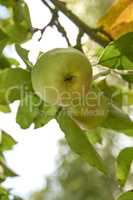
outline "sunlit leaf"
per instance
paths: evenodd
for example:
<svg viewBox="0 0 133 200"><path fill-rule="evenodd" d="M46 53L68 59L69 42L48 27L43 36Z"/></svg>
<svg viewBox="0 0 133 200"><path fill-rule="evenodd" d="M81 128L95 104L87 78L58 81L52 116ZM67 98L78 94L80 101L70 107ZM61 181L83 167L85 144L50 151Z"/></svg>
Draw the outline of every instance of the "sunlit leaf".
<svg viewBox="0 0 133 200"><path fill-rule="evenodd" d="M13 6L15 1L16 0L0 0L0 4L7 6Z"/></svg>
<svg viewBox="0 0 133 200"><path fill-rule="evenodd" d="M22 0L17 1L13 0L8 0L8 2L6 1L1 0L0 3L6 6L10 6L10 8L11 14L9 18L5 19L0 21L0 28L1 32L3 32L8 39L8 42L6 39L6 42L11 43L22 43L27 41L27 40L31 39L32 35L32 28L30 16L29 9L26 3ZM3 47L4 45L2 41ZM1 44L0 46L2 46ZM0 37L1 38L1 35ZM1 39L0 40L1 42Z"/></svg>
<svg viewBox="0 0 133 200"><path fill-rule="evenodd" d="M11 110L9 106L10 105L0 105L0 112L7 113L11 112Z"/></svg>
<svg viewBox="0 0 133 200"><path fill-rule="evenodd" d="M126 75L122 75L122 78L126 81L130 83L133 83L133 74L128 74Z"/></svg>
<svg viewBox="0 0 133 200"><path fill-rule="evenodd" d="M25 28L21 25L17 24L19 25L16 25L11 23L10 25L10 20L8 24L8 22L3 23L5 22L1 23L3 22L0 23L0 28L2 28L2 29L8 37L8 41L6 40L5 39L5 43L23 43L30 39L31 39L32 35L31 30L27 28ZM4 41L3 44L4 46Z"/></svg>
<svg viewBox="0 0 133 200"><path fill-rule="evenodd" d="M131 32L124 35L118 39L110 43L105 49L100 58L99 63L100 64L107 67L111 68L120 69L126 69L124 70L132 69L133 67L133 46L131 41L133 41L133 32Z"/></svg>
<svg viewBox="0 0 133 200"><path fill-rule="evenodd" d="M133 90L129 90L127 94L128 100L128 105L133 105Z"/></svg>
<svg viewBox="0 0 133 200"><path fill-rule="evenodd" d="M115 131L122 132L128 135L133 136L133 122L128 115L129 114L127 114L123 111L114 105L113 104L109 104L108 116L107 117L101 126L102 127L109 129L111 129ZM128 133L128 130L132 130L130 131Z"/></svg>
<svg viewBox="0 0 133 200"><path fill-rule="evenodd" d="M31 88L31 82L30 73L27 71L20 68L12 68L14 69L9 69L1 70L0 73L0 104L6 104L10 102L12 102L20 98L20 96L24 90L24 87L29 88Z"/></svg>
<svg viewBox="0 0 133 200"><path fill-rule="evenodd" d="M133 161L133 147L130 147L123 149L120 153L117 158L117 165L116 172L117 178L119 182L120 185L123 186L124 186L125 183L128 177L132 161Z"/></svg>
<svg viewBox="0 0 133 200"><path fill-rule="evenodd" d="M7 43L8 38L6 34L0 29L0 56L2 52Z"/></svg>
<svg viewBox="0 0 133 200"><path fill-rule="evenodd" d="M122 89L118 84L110 85L109 84L107 80L108 79L103 79L101 80L96 82L95 84L101 91L102 93L103 91L104 95L110 99L110 101L116 105L121 108L123 105L123 104L125 93ZM112 78L113 80L113 77Z"/></svg>
<svg viewBox="0 0 133 200"><path fill-rule="evenodd" d="M5 40L0 41L0 55L1 55L3 50L5 47L7 43L7 39L3 39Z"/></svg>
<svg viewBox="0 0 133 200"><path fill-rule="evenodd" d="M4 176L7 177L14 177L18 175L12 171L7 165L3 157L1 155L0 158L0 164L3 168L4 172Z"/></svg>
<svg viewBox="0 0 133 200"><path fill-rule="evenodd" d="M101 143L102 143L102 133L101 135L102 130L99 128L95 128L97 129L93 129L91 130L86 132L87 136L89 140L92 144Z"/></svg>
<svg viewBox="0 0 133 200"><path fill-rule="evenodd" d="M16 49L16 50L18 54L24 62L26 64L27 68L31 69L30 68L32 67L32 63L30 62L28 57L29 53L29 51L23 48L19 45L15 45Z"/></svg>
<svg viewBox="0 0 133 200"><path fill-rule="evenodd" d="M51 120L54 118L55 118L56 114L58 110L58 107L56 106L49 105L44 103L39 109L39 112L37 116L34 121L35 127L35 128L39 128L45 125Z"/></svg>
<svg viewBox="0 0 133 200"><path fill-rule="evenodd" d="M0 199L3 200L9 200L9 193L5 188L1 187L0 188Z"/></svg>
<svg viewBox="0 0 133 200"><path fill-rule="evenodd" d="M28 28L23 27L20 23L20 25L18 24L16 25L10 25L6 27L5 31L9 38L9 42L12 43L23 43L30 39L31 39L32 35L31 30Z"/></svg>
<svg viewBox="0 0 133 200"><path fill-rule="evenodd" d="M132 200L133 198L133 191L129 191L127 192L126 192L120 195L117 200Z"/></svg>
<svg viewBox="0 0 133 200"><path fill-rule="evenodd" d="M112 7L108 10L107 14L101 18L98 22L98 26L102 27L104 30L114 38L116 38L121 35L125 33L133 31L133 1L131 0L116 0Z"/></svg>
<svg viewBox="0 0 133 200"><path fill-rule="evenodd" d="M3 131L1 133L0 148L0 152L6 151L12 149L12 148L16 143L16 141L9 135Z"/></svg>
<svg viewBox="0 0 133 200"><path fill-rule="evenodd" d="M26 27L30 28L31 26L31 21L30 16L29 9L27 5L23 0L18 0L20 1L16 1L14 7L13 14L14 12L14 20L16 24L22 24L26 29Z"/></svg>
<svg viewBox="0 0 133 200"><path fill-rule="evenodd" d="M0 57L0 69L10 68L10 67L14 66L18 66L19 64L19 63L16 59L12 58L4 57L6 56L2 55Z"/></svg>
<svg viewBox="0 0 133 200"><path fill-rule="evenodd" d="M57 120L61 128L65 135L67 141L73 151L78 154L91 165L95 167L104 173L106 173L106 170L103 161L91 144L89 141L89 140L85 134L66 114L67 113L62 113L61 115L60 113L57 119Z"/></svg>
<svg viewBox="0 0 133 200"><path fill-rule="evenodd" d="M17 112L16 121L21 127L22 128L24 129L29 128L30 125L32 124L34 120L37 116L39 112L39 107L41 102L39 98L33 94L32 93L28 93L26 96L21 99L20 104L20 105Z"/></svg>

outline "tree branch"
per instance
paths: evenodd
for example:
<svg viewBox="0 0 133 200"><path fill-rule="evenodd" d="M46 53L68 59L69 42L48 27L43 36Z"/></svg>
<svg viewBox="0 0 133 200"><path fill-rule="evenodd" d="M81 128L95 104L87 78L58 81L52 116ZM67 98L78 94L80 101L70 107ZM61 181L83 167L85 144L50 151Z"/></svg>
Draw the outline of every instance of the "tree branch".
<svg viewBox="0 0 133 200"><path fill-rule="evenodd" d="M50 21L44 28L40 29L36 29L35 27L34 32L35 33L37 31L41 31L41 36L39 40L41 40L42 36L46 29L50 26L53 27L54 25L57 29L62 35L65 39L69 47L70 46L71 46L69 39L65 30L61 23L60 24L58 13L59 10L54 6L54 8L53 8L48 4L46 0L41 0L45 6L49 9L52 15L52 17Z"/></svg>
<svg viewBox="0 0 133 200"><path fill-rule="evenodd" d="M109 69L105 70L104 70L100 72L93 77L93 80L98 80L96 79L103 77L101 76L106 76L111 73L111 70Z"/></svg>
<svg viewBox="0 0 133 200"><path fill-rule="evenodd" d="M70 42L64 27L63 27L59 21L58 19L55 23L55 25L57 29L62 35L65 39L69 47L70 46L71 46Z"/></svg>
<svg viewBox="0 0 133 200"><path fill-rule="evenodd" d="M75 48L80 49L78 50L83 51L82 48L81 40L83 35L84 35L84 32L80 29L79 28L79 32L77 36Z"/></svg>
<svg viewBox="0 0 133 200"><path fill-rule="evenodd" d="M132 75L133 77L133 70L120 70L108 68L104 69L106 70L103 70L95 75L93 78L93 80L95 80L102 77L102 76L106 76L110 74L112 72L117 74L118 75L122 75L120 76L125 75Z"/></svg>
<svg viewBox="0 0 133 200"><path fill-rule="evenodd" d="M108 34L99 29L95 29L91 28L87 25L74 14L68 9L67 8L64 3L57 0L47 0L51 3L60 11L66 16L80 29L85 33L94 41L105 47L112 39ZM104 37L102 37L99 33L103 34ZM107 39L103 38L106 37ZM44 0L41 1L44 2Z"/></svg>
<svg viewBox="0 0 133 200"><path fill-rule="evenodd" d="M54 9L52 8L51 7L47 2L48 1L42 0L41 0L46 7L48 7L51 12L53 12Z"/></svg>

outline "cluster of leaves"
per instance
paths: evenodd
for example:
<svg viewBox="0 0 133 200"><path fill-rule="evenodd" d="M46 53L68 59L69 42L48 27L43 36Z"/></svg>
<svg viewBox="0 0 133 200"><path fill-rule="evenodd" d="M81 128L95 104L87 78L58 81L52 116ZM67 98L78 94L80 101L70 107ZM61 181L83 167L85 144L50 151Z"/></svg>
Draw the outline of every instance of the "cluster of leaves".
<svg viewBox="0 0 133 200"><path fill-rule="evenodd" d="M123 97L127 97L128 100L127 107L133 104L133 93L132 89L133 77L129 70L132 70L133 66L133 47L132 43L133 39L133 33L131 32L110 43L106 48L101 51L98 64L100 69L104 69L104 78L100 81L95 80L94 83L114 105L119 107L118 112L112 111L112 106L110 114L106 120L106 123L101 127L99 127L95 130L88 131L87 133L80 129L66 114L62 114L62 110L55 106L48 105L40 100L35 94L32 88L31 79L32 64L28 58L29 51L20 47L21 43L25 42L32 37L32 27L28 8L26 4L23 0L18 1L16 0L10 0L8 1L0 0L0 4L5 6L10 15L5 19L0 19L0 112L10 112L10 104L19 99L19 105L16 118L16 122L20 125L21 128L28 128L34 123L34 128L39 128L43 126L52 119L56 119L64 133L67 141L71 148L91 165L95 167L105 174L109 173L106 168L105 164L103 160L94 148L93 144L99 142L99 135L101 131L111 129L120 133L122 132L129 136L133 136L133 123L128 115L122 110L123 104ZM129 147L121 151L116 160L117 167L116 170L116 176L121 186L124 186L128 176L133 158L133 147ZM7 44L11 44L15 45L16 51L26 65L26 69L21 68L20 64L15 60L4 55L3 51ZM119 200L128 199L133 199L133 192L128 192L119 198ZM108 80L111 75L114 79L115 76L117 80L121 80L122 84L115 83L111 85ZM0 194L1 196L3 190L1 188ZM98 75L102 78L102 73ZM122 85L127 85L126 89ZM5 200L9 198L5 196ZM9 176L6 173L5 176Z"/></svg>
<svg viewBox="0 0 133 200"><path fill-rule="evenodd" d="M9 135L3 131L0 131L0 199L5 200L9 200L11 198L14 200L20 200L22 199L18 197L13 195L10 190L8 190L1 186L1 183L5 181L7 177L14 177L18 175L12 171L7 165L5 160L3 152L4 153L6 151L11 150L12 148L16 143L14 139Z"/></svg>
<svg viewBox="0 0 133 200"><path fill-rule="evenodd" d="M28 8L25 2L21 0L20 1L12 0L7 1L3 0L0 0L1 9L5 9L6 16L0 19L0 112L4 112L6 113L11 111L9 105L11 103L16 100L20 98L20 89L25 86L29 87L30 73L26 70L22 70L24 69L19 68L19 62L12 58L6 57L3 52L4 48L8 45L15 43L20 44L30 39L32 35L32 30L29 12ZM17 176L7 165L4 156L4 152L12 149L12 148L16 143L14 139L8 134L1 130L0 133L0 200L21 200L21 198L12 194L11 190L8 190L1 185L8 177L13 177ZM6 99L6 93L9 96Z"/></svg>
<svg viewBox="0 0 133 200"><path fill-rule="evenodd" d="M7 44L8 43L21 43L26 41L31 38L32 34L32 30L30 17L27 5L26 4L23 0L18 1L14 0L11 0L7 1L1 0L0 3L1 5L6 6L7 10L8 8L9 16L8 15L7 18L0 20L1 42L2 44L3 42L3 46Z"/></svg>

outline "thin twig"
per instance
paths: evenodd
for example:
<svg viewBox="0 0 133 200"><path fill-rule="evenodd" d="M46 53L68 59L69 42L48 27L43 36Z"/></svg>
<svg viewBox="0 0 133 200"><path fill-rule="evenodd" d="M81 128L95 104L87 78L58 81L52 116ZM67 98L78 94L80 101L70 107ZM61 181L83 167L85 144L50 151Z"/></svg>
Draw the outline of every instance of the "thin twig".
<svg viewBox="0 0 133 200"><path fill-rule="evenodd" d="M95 80L101 77L102 76L106 76L112 72L117 74L118 75L122 75L120 76L125 75L132 75L133 77L133 70L124 70L110 69L108 69L108 68L100 72L94 76L94 80Z"/></svg>
<svg viewBox="0 0 133 200"><path fill-rule="evenodd" d="M52 13L54 9L52 8L51 7L47 2L46 0L41 0L44 5L45 5Z"/></svg>
<svg viewBox="0 0 133 200"><path fill-rule="evenodd" d="M100 29L95 29L91 28L87 25L74 14L69 10L63 2L56 0L49 0L49 2L50 2L60 11L70 19L71 19L71 21L85 33L93 40L103 46L105 46L109 43L110 39L106 33L106 37L109 39L107 41L105 38L100 36L99 34L98 36L98 31L100 34ZM101 32L102 34L104 33L102 32ZM104 35L105 37L105 34Z"/></svg>
<svg viewBox="0 0 133 200"><path fill-rule="evenodd" d="M97 74L93 77L93 80L98 80L96 79L103 77L101 76L106 76L110 74L111 72L111 70L109 69L102 71Z"/></svg>
<svg viewBox="0 0 133 200"><path fill-rule="evenodd" d="M114 73L115 72L120 75L132 75L133 77L133 70L124 70L114 69Z"/></svg>
<svg viewBox="0 0 133 200"><path fill-rule="evenodd" d="M41 37L40 35L39 42L41 40L43 35L45 31L49 26L53 27L55 24L55 22L58 17L57 9L56 11L55 8L52 12L52 17L49 23L41 29L36 28L34 29L34 33L38 31L42 32L41 33Z"/></svg>
<svg viewBox="0 0 133 200"><path fill-rule="evenodd" d="M53 27L54 25L57 29L62 35L65 39L69 47L70 46L71 46L69 39L67 35L67 33L62 25L59 20L58 11L54 5L54 8L53 8L48 4L46 0L41 0L45 6L49 9L52 15L52 17L50 21L46 26L41 29L35 28L33 30L34 33L38 31L41 31L41 35L39 39L39 41L41 40L44 33L46 29L50 26Z"/></svg>
<svg viewBox="0 0 133 200"><path fill-rule="evenodd" d="M84 32L83 31L79 29L79 32L77 36L75 48L79 49L77 50L83 51L82 48L81 40L83 35L84 35Z"/></svg>
<svg viewBox="0 0 133 200"><path fill-rule="evenodd" d="M69 47L70 45L71 47L71 44L68 37L66 32L64 28L59 21L58 19L55 23L57 29L62 35L65 39Z"/></svg>

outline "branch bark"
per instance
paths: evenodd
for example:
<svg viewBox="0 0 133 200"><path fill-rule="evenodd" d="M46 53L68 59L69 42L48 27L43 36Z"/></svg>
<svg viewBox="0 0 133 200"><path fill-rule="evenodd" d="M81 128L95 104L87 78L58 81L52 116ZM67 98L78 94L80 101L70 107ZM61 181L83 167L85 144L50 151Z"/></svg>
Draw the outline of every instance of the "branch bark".
<svg viewBox="0 0 133 200"><path fill-rule="evenodd" d="M99 29L94 29L90 27L81 20L74 14L68 9L64 3L57 0L47 0L54 5L54 7L60 11L66 16L80 29L81 29L81 31L87 34L91 39L99 44L104 47L109 43L112 39L108 34ZM99 33L106 37L108 39L106 39L100 35L99 34ZM40 0L44 3L46 1L44 0Z"/></svg>

